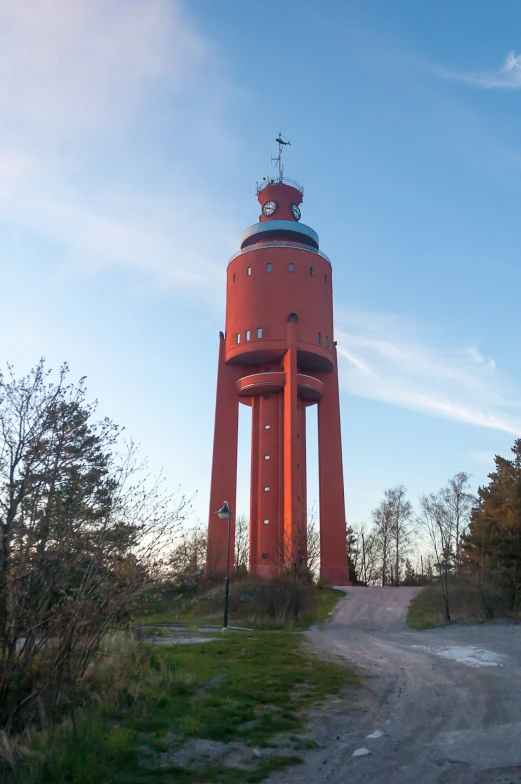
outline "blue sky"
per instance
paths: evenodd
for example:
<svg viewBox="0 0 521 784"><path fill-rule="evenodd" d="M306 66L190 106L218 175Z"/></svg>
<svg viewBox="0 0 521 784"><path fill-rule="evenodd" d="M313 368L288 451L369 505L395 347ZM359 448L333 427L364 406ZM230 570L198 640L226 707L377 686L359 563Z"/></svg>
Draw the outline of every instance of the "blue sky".
<svg viewBox="0 0 521 784"><path fill-rule="evenodd" d="M54 368L67 359L75 377L86 375L91 396L99 399L100 412L125 425L157 472L162 466L172 488L194 497L194 517L207 517L218 333L223 328L225 268L243 229L258 219L253 183L269 172L276 127L291 139L284 172L306 186L302 220L319 232L322 248L333 261L348 520L364 520L388 487L404 482L412 498L439 487L458 470L470 471L474 488L487 479L495 453L507 455L515 437L521 435L521 364L518 342L521 166L520 101L521 87L521 7L518 2L419 3L414 0L245 2L241 0L25 0L24 4L0 0L0 169L1 355L23 373L43 355ZM248 411L242 406L238 512L248 512ZM309 499L316 498L316 427L310 422Z"/></svg>

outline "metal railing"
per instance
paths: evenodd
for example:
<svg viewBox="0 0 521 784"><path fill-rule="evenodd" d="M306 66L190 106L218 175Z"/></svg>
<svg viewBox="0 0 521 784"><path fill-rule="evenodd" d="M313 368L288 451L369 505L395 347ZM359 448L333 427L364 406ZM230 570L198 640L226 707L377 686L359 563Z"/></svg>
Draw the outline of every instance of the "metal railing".
<svg viewBox="0 0 521 784"><path fill-rule="evenodd" d="M273 241L260 242L246 247L244 249L240 250L231 256L228 263L237 257L245 253L255 250L259 250L264 248L285 247L307 251L324 258L331 267L331 262L328 256L321 251L310 246L303 244L294 242L273 240Z"/></svg>
<svg viewBox="0 0 521 784"><path fill-rule="evenodd" d="M264 177L260 185L256 181L256 188L255 192L257 196L261 190L266 187L270 185L281 184L285 184L294 187L302 193L303 196L304 192L304 187L294 180L289 178L283 177L268 177Z"/></svg>

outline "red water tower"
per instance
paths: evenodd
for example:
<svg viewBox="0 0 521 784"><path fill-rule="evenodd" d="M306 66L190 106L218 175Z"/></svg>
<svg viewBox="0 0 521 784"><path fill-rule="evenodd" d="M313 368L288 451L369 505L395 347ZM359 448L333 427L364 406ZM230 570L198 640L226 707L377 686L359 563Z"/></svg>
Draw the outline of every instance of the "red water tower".
<svg viewBox="0 0 521 784"><path fill-rule="evenodd" d="M318 404L320 531L320 576L333 585L350 585L347 555L337 360L333 328L332 266L327 256L319 250L319 237L313 229L300 223L303 188L284 177L280 161L283 141L279 139L279 177L265 179L256 192L261 208L260 221L247 229L241 237L240 251L231 258L227 271L226 330L220 339L208 537L207 574L220 573L226 569L227 525L215 513L226 499L235 510L238 442L238 408L241 403L252 407L250 530L250 573L272 578L283 572L286 566L306 565L306 409ZM230 551L234 554L234 523L232 519Z"/></svg>

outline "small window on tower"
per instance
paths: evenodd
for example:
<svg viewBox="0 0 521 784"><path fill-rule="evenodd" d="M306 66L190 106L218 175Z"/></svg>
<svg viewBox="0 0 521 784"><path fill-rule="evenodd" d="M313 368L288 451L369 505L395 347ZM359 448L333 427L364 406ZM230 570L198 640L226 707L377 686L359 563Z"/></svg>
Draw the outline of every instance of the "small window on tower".
<svg viewBox="0 0 521 784"><path fill-rule="evenodd" d="M232 282L235 283L236 278L236 274L234 273L232 277Z"/></svg>
<svg viewBox="0 0 521 784"><path fill-rule="evenodd" d="M267 272L271 272L272 270L272 265L271 263L267 263Z"/></svg>
<svg viewBox="0 0 521 784"><path fill-rule="evenodd" d="M328 282L328 278L327 274L325 274L324 278L325 280L326 285Z"/></svg>
<svg viewBox="0 0 521 784"><path fill-rule="evenodd" d="M250 340L251 334L250 330L246 330L245 335L245 340L248 341Z"/></svg>
<svg viewBox="0 0 521 784"><path fill-rule="evenodd" d="M247 276L250 276L251 274L251 267L247 267Z"/></svg>
<svg viewBox="0 0 521 784"><path fill-rule="evenodd" d="M293 263L289 263L289 272L293 272L294 270L294 265Z"/></svg>
<svg viewBox="0 0 521 784"><path fill-rule="evenodd" d="M270 456L268 455L264 455L264 460L269 460L270 458Z"/></svg>
<svg viewBox="0 0 521 784"><path fill-rule="evenodd" d="M269 524L269 519L264 519L263 522L264 526L265 525ZM263 556L264 558L264 555Z"/></svg>
<svg viewBox="0 0 521 784"><path fill-rule="evenodd" d="M240 333L236 333L236 344L239 344L240 342Z"/></svg>
<svg viewBox="0 0 521 784"><path fill-rule="evenodd" d="M264 492L268 492L270 489L270 487L269 486L265 486L264 488Z"/></svg>
<svg viewBox="0 0 521 784"><path fill-rule="evenodd" d="M313 278L314 274L314 269L315 268L311 267L309 269L309 273Z"/></svg>
<svg viewBox="0 0 521 784"><path fill-rule="evenodd" d="M321 345L322 343L322 334L320 333L318 333L318 344Z"/></svg>
<svg viewBox="0 0 521 784"><path fill-rule="evenodd" d="M326 336L326 348L329 348L329 337Z"/></svg>
<svg viewBox="0 0 521 784"><path fill-rule="evenodd" d="M271 424L265 424L264 427L265 430L269 430L271 426L269 425Z"/></svg>
<svg viewBox="0 0 521 784"><path fill-rule="evenodd" d="M257 328L257 338L260 339L263 337L263 332L262 328Z"/></svg>

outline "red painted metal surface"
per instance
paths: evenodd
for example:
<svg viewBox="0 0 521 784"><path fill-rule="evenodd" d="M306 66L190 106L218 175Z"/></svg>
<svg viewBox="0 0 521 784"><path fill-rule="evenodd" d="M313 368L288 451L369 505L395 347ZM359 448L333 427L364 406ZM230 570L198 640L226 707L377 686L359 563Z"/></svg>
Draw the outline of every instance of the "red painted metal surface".
<svg viewBox="0 0 521 784"><path fill-rule="evenodd" d="M252 406L250 529L250 569L253 574L274 578L292 564L305 564L307 552L306 485L306 407L318 404L321 576L334 585L349 585L346 539L337 360L333 331L332 269L328 260L309 245L309 229L300 229L291 207L300 205L303 192L287 184L272 183L259 190L258 198L262 208L270 200L278 205L271 217L261 213L259 224L248 230L248 245L228 263L227 276L226 331L220 342L208 537L207 574L223 572L226 561L226 523L214 514L226 499L235 510L237 466L238 408L240 403ZM265 243L269 220L277 222L277 239L289 241L288 245L276 244L271 234Z"/></svg>
<svg viewBox="0 0 521 784"><path fill-rule="evenodd" d="M260 222L274 219L281 220L279 219L296 221L291 209L292 204L299 206L302 201L302 192L296 188L285 184L274 183L266 186L259 192L258 198L262 208L268 201L275 201L278 205L275 213L271 217L264 216L262 212L259 218Z"/></svg>

